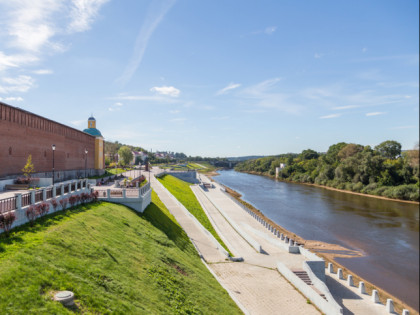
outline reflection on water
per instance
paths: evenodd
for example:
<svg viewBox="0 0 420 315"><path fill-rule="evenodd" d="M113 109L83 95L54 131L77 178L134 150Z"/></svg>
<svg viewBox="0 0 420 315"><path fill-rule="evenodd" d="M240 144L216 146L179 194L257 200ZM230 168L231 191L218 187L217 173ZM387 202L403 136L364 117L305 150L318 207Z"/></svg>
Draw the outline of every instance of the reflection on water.
<svg viewBox="0 0 420 315"><path fill-rule="evenodd" d="M213 179L241 193L243 199L262 211L265 215L282 226L306 239L318 240L341 245L349 248L364 251L365 257L336 259L341 263L356 273L403 300L418 310L419 306L419 205L384 200L344 193L306 185L279 182L266 177L241 173L233 171L219 171L220 175Z"/></svg>

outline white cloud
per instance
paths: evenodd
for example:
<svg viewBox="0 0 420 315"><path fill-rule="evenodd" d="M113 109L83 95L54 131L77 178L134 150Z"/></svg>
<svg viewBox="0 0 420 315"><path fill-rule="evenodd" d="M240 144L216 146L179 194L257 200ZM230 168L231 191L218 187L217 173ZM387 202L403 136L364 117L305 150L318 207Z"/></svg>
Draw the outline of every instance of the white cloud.
<svg viewBox="0 0 420 315"><path fill-rule="evenodd" d="M86 121L87 120L73 120L75 121L70 121L71 124L78 127L82 126Z"/></svg>
<svg viewBox="0 0 420 315"><path fill-rule="evenodd" d="M272 34L276 31L277 27L275 26L269 26L271 27L267 27L264 31L264 33L270 35Z"/></svg>
<svg viewBox="0 0 420 315"><path fill-rule="evenodd" d="M215 120L227 120L231 118L228 116L216 116L218 117L213 117L210 119Z"/></svg>
<svg viewBox="0 0 420 315"><path fill-rule="evenodd" d="M357 105L347 105L343 106L339 106L331 108L334 110L342 110L351 109L358 108L361 106Z"/></svg>
<svg viewBox="0 0 420 315"><path fill-rule="evenodd" d="M24 100L22 97L6 97L4 98L0 97L0 101L9 102L20 102Z"/></svg>
<svg viewBox="0 0 420 315"><path fill-rule="evenodd" d="M278 78L274 78L272 79L266 80L255 85L246 88L241 91L240 96L251 101L249 102L254 106L271 109L275 109L291 114L299 114L302 110L303 107L291 100L291 95L283 93L278 92L277 83L282 79Z"/></svg>
<svg viewBox="0 0 420 315"><path fill-rule="evenodd" d="M186 118L174 118L169 120L172 122L183 122L187 120Z"/></svg>
<svg viewBox="0 0 420 315"><path fill-rule="evenodd" d="M31 54L23 54L7 55L0 51L0 71L7 70L5 69L12 68L19 68L19 67L33 63L39 60L40 59Z"/></svg>
<svg viewBox="0 0 420 315"><path fill-rule="evenodd" d="M171 115L172 114L177 114L181 112L178 110L170 110Z"/></svg>
<svg viewBox="0 0 420 315"><path fill-rule="evenodd" d="M328 115L319 117L321 119L329 119L336 118L341 116L341 114L332 114Z"/></svg>
<svg viewBox="0 0 420 315"><path fill-rule="evenodd" d="M40 69L38 70L34 70L33 73L35 74L42 75L46 75L53 74L53 71L49 69Z"/></svg>
<svg viewBox="0 0 420 315"><path fill-rule="evenodd" d="M34 81L32 77L25 75L20 75L17 77L13 78L9 77L5 77L1 79L0 88L0 93L4 93L4 94L12 92L26 92L34 85Z"/></svg>
<svg viewBox="0 0 420 315"><path fill-rule="evenodd" d="M165 96L157 95L126 95L123 94L113 97L108 98L111 99L115 100L136 101L145 101L150 102L169 103L179 103L179 100L175 98L170 98Z"/></svg>
<svg viewBox="0 0 420 315"><path fill-rule="evenodd" d="M119 107L123 106L123 103L119 102L114 103L114 106L119 106Z"/></svg>
<svg viewBox="0 0 420 315"><path fill-rule="evenodd" d="M167 95L173 97L178 97L180 93L180 90L172 86L164 86L160 87L154 87L150 89L150 91L155 92L162 95Z"/></svg>
<svg viewBox="0 0 420 315"><path fill-rule="evenodd" d="M237 88L241 86L241 84L235 83L229 83L227 86L217 92L216 95L220 95L225 94L229 91Z"/></svg>
<svg viewBox="0 0 420 315"><path fill-rule="evenodd" d="M363 54L364 53L368 50L365 46L363 49L362 49Z"/></svg>
<svg viewBox="0 0 420 315"><path fill-rule="evenodd" d="M391 128L389 129L393 130L408 129L416 128L417 127L418 129L418 126L411 125L407 125L405 126L399 126Z"/></svg>
<svg viewBox="0 0 420 315"><path fill-rule="evenodd" d="M160 1L152 2L147 12L146 17L137 37L134 50L132 56L129 61L121 77L116 80L124 84L128 82L134 74L141 63L149 41L153 33L164 17L174 4L176 0L168 0L164 1Z"/></svg>
<svg viewBox="0 0 420 315"><path fill-rule="evenodd" d="M371 113L366 113L366 116L374 116L386 114L385 112L369 112Z"/></svg>
<svg viewBox="0 0 420 315"><path fill-rule="evenodd" d="M71 22L68 27L69 32L82 32L90 29L90 27L94 20L97 16L100 9L104 4L108 2L108 0L72 0L70 16L71 18Z"/></svg>
<svg viewBox="0 0 420 315"><path fill-rule="evenodd" d="M323 57L323 54L317 53L315 53L314 56L315 59L319 59Z"/></svg>

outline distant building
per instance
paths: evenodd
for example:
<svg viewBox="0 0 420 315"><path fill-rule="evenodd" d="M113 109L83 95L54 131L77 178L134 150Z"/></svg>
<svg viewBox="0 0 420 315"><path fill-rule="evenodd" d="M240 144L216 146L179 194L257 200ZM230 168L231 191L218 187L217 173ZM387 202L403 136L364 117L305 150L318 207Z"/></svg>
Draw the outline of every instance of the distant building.
<svg viewBox="0 0 420 315"><path fill-rule="evenodd" d="M134 165L138 159L140 159L142 164L145 162L148 156L147 153L146 153L142 151L132 151L133 157L133 159L131 163L132 164Z"/></svg>
<svg viewBox="0 0 420 315"><path fill-rule="evenodd" d="M278 178L280 173L286 166L286 164L282 163L280 163L280 166L275 168L276 174L276 178Z"/></svg>

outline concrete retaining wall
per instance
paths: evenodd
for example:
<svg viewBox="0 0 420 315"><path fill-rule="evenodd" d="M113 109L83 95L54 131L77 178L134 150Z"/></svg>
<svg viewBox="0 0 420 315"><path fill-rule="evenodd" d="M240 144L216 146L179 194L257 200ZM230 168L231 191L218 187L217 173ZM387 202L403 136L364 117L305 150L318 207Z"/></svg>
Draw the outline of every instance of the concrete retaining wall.
<svg viewBox="0 0 420 315"><path fill-rule="evenodd" d="M207 195L206 196L207 198L229 223L241 236L243 238L258 252L262 252L262 248L260 244L250 236L244 231L220 208L211 200L209 199ZM202 189L201 185L200 188Z"/></svg>
<svg viewBox="0 0 420 315"><path fill-rule="evenodd" d="M155 175L158 177L160 177L167 174L167 175L171 175L177 178L190 183L195 184L199 183L199 181L197 177L197 172L195 171L165 171Z"/></svg>
<svg viewBox="0 0 420 315"><path fill-rule="evenodd" d="M305 296L314 304L324 313L328 315L332 315L343 314L343 309L336 305L339 305L335 301L332 303L323 299L320 295L316 292L291 271L282 263L278 262L277 267L278 271L289 281Z"/></svg>

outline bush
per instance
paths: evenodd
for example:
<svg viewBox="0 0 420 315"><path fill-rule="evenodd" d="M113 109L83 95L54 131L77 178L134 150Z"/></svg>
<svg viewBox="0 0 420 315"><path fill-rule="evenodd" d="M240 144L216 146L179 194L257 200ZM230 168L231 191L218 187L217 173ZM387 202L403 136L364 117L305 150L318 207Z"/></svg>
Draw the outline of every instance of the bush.
<svg viewBox="0 0 420 315"><path fill-rule="evenodd" d="M93 191L90 195L90 197L94 200L92 201L96 202L98 201L99 193L98 191Z"/></svg>
<svg viewBox="0 0 420 315"><path fill-rule="evenodd" d="M39 211L39 215L42 216L49 212L49 207L51 206L47 203L43 201L39 206L38 211Z"/></svg>
<svg viewBox="0 0 420 315"><path fill-rule="evenodd" d="M31 205L26 209L25 214L30 223L31 226L33 226L34 221L35 221L39 214L39 212L36 205Z"/></svg>
<svg viewBox="0 0 420 315"><path fill-rule="evenodd" d="M7 236L9 233L11 227L13 223L16 219L15 213L11 211L4 214L0 214L0 228L4 230Z"/></svg>
<svg viewBox="0 0 420 315"><path fill-rule="evenodd" d="M54 198L50 200L50 202L54 209L55 212L58 206L58 203L56 199Z"/></svg>
<svg viewBox="0 0 420 315"><path fill-rule="evenodd" d="M353 191L358 192L360 192L363 188L364 187L362 183L360 182L355 183L357 184L353 184Z"/></svg>
<svg viewBox="0 0 420 315"><path fill-rule="evenodd" d="M75 204L76 204L77 200L76 196L73 195L69 197L68 201L70 204L72 208Z"/></svg>
<svg viewBox="0 0 420 315"><path fill-rule="evenodd" d="M68 205L69 200L68 198L64 198L60 200L60 204L62 208L62 210L63 210L67 208L67 203Z"/></svg>

